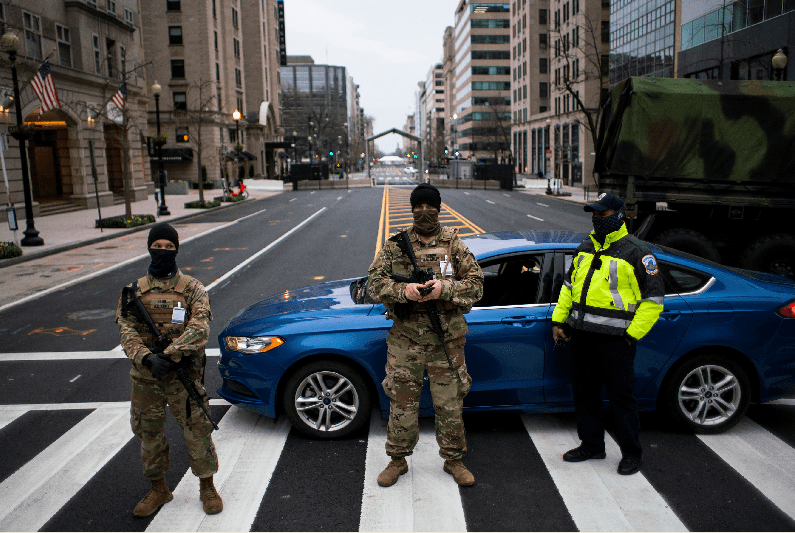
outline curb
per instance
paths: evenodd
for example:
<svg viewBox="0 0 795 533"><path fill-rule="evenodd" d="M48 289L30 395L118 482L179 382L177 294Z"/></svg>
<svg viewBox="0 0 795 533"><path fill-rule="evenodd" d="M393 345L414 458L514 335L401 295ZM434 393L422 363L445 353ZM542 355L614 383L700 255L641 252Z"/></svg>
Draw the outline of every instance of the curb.
<svg viewBox="0 0 795 533"><path fill-rule="evenodd" d="M69 243L41 251L37 251L14 258L0 260L0 269L32 260L37 259L89 245L109 240L148 229L163 220L156 220L155 222L131 228L115 233L80 241ZM243 204L258 200L258 198L250 199L231 203L189 214L170 219L166 221L170 223L176 221L188 219L218 210L235 207L240 204Z"/></svg>

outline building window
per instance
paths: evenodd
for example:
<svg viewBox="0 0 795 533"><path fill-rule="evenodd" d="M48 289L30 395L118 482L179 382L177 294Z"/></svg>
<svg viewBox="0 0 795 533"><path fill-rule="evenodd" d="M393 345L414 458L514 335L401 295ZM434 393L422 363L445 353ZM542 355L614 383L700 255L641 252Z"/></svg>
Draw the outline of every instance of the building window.
<svg viewBox="0 0 795 533"><path fill-rule="evenodd" d="M220 82L221 81L220 72L220 67L219 63L215 62L216 81Z"/></svg>
<svg viewBox="0 0 795 533"><path fill-rule="evenodd" d="M187 127L177 127L175 130L175 141L178 143L185 143L189 142L189 132Z"/></svg>
<svg viewBox="0 0 795 533"><path fill-rule="evenodd" d="M115 72L115 63L114 59L115 51L115 41L111 39L106 39L106 49L107 77L113 77Z"/></svg>
<svg viewBox="0 0 795 533"><path fill-rule="evenodd" d="M217 18L216 1L217 0L212 0L212 14L213 18Z"/></svg>
<svg viewBox="0 0 795 533"><path fill-rule="evenodd" d="M99 38L97 35L93 35L93 45L94 53L95 73L97 74L101 74L101 58L100 53Z"/></svg>
<svg viewBox="0 0 795 533"><path fill-rule="evenodd" d="M242 97L239 96L238 95L236 99L237 103L237 109L242 113L240 114L244 114L243 100ZM242 139L242 134L241 137Z"/></svg>
<svg viewBox="0 0 795 533"><path fill-rule="evenodd" d="M169 45L183 45L183 35L181 26L169 26L168 30L169 40Z"/></svg>
<svg viewBox="0 0 795 533"><path fill-rule="evenodd" d="M177 79L185 79L185 67L183 59L171 59L171 77Z"/></svg>
<svg viewBox="0 0 795 533"><path fill-rule="evenodd" d="M539 9L539 24L545 26L548 24L547 15L548 11L545 9Z"/></svg>
<svg viewBox="0 0 795 533"><path fill-rule="evenodd" d="M115 13L116 9L116 4L115 0L106 0L106 7L107 11L111 13Z"/></svg>
<svg viewBox="0 0 795 533"><path fill-rule="evenodd" d="M60 65L66 67L72 67L71 54L70 33L69 29L56 23L55 27L56 29L56 35Z"/></svg>
<svg viewBox="0 0 795 533"><path fill-rule="evenodd" d="M218 45L218 32L216 31L214 31L214 48L216 52L217 52L219 48Z"/></svg>
<svg viewBox="0 0 795 533"><path fill-rule="evenodd" d="M238 28L239 25L238 20L238 13L237 9L233 7L232 10L232 23L234 28Z"/></svg>
<svg viewBox="0 0 795 533"><path fill-rule="evenodd" d="M172 92L173 104L173 109L178 110L187 111L187 103L186 92Z"/></svg>
<svg viewBox="0 0 795 533"><path fill-rule="evenodd" d="M235 68L235 78L236 86L238 87L242 87L242 73L240 68Z"/></svg>
<svg viewBox="0 0 795 533"><path fill-rule="evenodd" d="M42 59L41 34L41 23L39 17L23 11L23 18L25 31L26 49L26 56L37 59Z"/></svg>
<svg viewBox="0 0 795 533"><path fill-rule="evenodd" d="M124 20L129 23L133 25L133 11L129 9L125 8L124 9Z"/></svg>
<svg viewBox="0 0 795 533"><path fill-rule="evenodd" d="M539 97L542 98L547 98L548 96L548 83L546 82L540 82L539 87Z"/></svg>
<svg viewBox="0 0 795 533"><path fill-rule="evenodd" d="M543 50L547 49L548 36L546 33L542 33L540 34L539 35L539 48Z"/></svg>
<svg viewBox="0 0 795 533"><path fill-rule="evenodd" d="M166 0L166 10L169 11L181 11L181 0Z"/></svg>
<svg viewBox="0 0 795 533"><path fill-rule="evenodd" d="M233 48L234 56L238 58L240 58L240 42L237 38L233 38Z"/></svg>

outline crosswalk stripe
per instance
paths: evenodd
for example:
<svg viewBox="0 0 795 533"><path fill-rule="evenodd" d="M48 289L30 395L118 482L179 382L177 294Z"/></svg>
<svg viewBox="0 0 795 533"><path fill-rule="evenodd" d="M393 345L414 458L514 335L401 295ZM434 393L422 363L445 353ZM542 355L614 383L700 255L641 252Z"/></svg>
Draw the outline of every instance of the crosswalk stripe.
<svg viewBox="0 0 795 533"><path fill-rule="evenodd" d="M129 422L127 409L111 408L97 408L46 449L0 484L0 527L4 527L6 517L58 472L71 462L97 438L122 418L126 418L127 429L129 430ZM11 527L12 530L28 529L23 527Z"/></svg>
<svg viewBox="0 0 795 533"><path fill-rule="evenodd" d="M615 471L617 459L621 457L620 449L609 435L605 435L607 457L614 459L588 461L583 463L567 463L562 460L562 453L579 445L576 429L555 415L521 415L525 427L548 470L575 523L580 531L688 531L641 472L630 476L619 476Z"/></svg>
<svg viewBox="0 0 795 533"><path fill-rule="evenodd" d="M175 499L163 507L149 525L146 531L249 531L282 451L289 431L289 421L283 419L274 424L272 420L233 406L219 424L220 430L214 433L213 437L219 456L219 470L214 477L214 483L224 502L224 512L210 517L204 513L199 496L199 481L189 469L173 493Z"/></svg>
<svg viewBox="0 0 795 533"><path fill-rule="evenodd" d="M14 406L8 406L11 408L0 410L0 429L1 429L29 411L27 408Z"/></svg>
<svg viewBox="0 0 795 533"><path fill-rule="evenodd" d="M708 446L727 463L751 483L771 501L791 518L795 518L795 450L755 422L744 417L736 426L726 433L715 435L698 435L698 438Z"/></svg>
<svg viewBox="0 0 795 533"><path fill-rule="evenodd" d="M387 488L378 487L377 476L389 461L383 449L386 439L386 421L380 418L380 413L374 411L369 431L366 459L364 491L359 531L466 531L466 525L463 507L458 487L453 478L442 470L443 461L439 455L433 420L420 419L420 437L412 456L407 458L409 469L394 486Z"/></svg>
<svg viewBox="0 0 795 533"><path fill-rule="evenodd" d="M130 426L128 409L104 409L115 416L93 439L89 438L86 446L60 469L54 473L0 522L0 531L37 531L93 477L133 436Z"/></svg>

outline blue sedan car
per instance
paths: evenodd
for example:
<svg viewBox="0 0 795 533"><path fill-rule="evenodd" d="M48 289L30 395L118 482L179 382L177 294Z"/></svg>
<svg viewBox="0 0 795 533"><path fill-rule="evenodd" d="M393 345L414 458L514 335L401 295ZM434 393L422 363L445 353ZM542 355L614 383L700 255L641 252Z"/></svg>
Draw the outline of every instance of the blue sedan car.
<svg viewBox="0 0 795 533"><path fill-rule="evenodd" d="M670 249L651 245L660 265L666 288L664 311L650 333L637 344L635 391L641 410L662 410L695 432L718 433L736 425L751 401L764 402L794 393L795 387L795 280L725 267ZM323 283L278 294L254 304L234 317L219 336L221 351L219 369L224 382L218 394L230 402L273 418L284 411L296 429L316 439L346 436L367 424L373 401L386 417L390 403L382 388L387 351L385 339L392 322L386 319L384 306L372 302L366 294L366 277ZM474 383L464 403L466 411L560 412L573 410L569 346L554 346L550 321L564 275L584 234L533 231L490 233L464 238L484 271L484 296L466 316L469 326L466 347L467 366ZM421 399L421 415L434 413L427 384Z"/></svg>

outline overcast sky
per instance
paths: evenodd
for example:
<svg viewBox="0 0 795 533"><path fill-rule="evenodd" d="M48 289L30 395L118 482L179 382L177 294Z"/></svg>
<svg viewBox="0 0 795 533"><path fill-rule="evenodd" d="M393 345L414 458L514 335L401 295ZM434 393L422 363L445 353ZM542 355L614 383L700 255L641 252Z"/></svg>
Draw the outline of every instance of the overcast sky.
<svg viewBox="0 0 795 533"><path fill-rule="evenodd" d="M360 103L366 114L374 118L374 135L392 128L403 129L407 115L413 113L417 82L425 80L430 68L442 59L444 29L454 25L454 12L459 0L285 0L285 22L287 55L311 55L316 63L344 66L359 86ZM387 152L393 152L400 136L390 135L381 139L377 146Z"/></svg>

